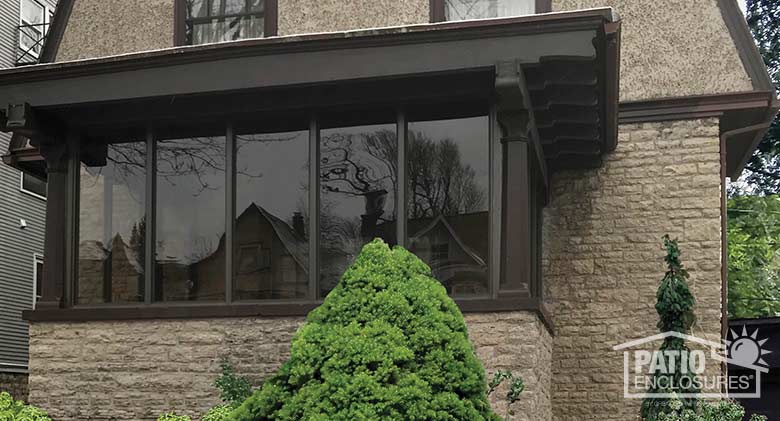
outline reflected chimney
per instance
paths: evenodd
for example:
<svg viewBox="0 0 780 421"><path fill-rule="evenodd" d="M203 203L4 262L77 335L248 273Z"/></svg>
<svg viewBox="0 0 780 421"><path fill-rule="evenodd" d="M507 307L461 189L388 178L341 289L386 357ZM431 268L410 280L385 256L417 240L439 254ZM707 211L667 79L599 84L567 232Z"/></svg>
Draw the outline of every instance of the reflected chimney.
<svg viewBox="0 0 780 421"><path fill-rule="evenodd" d="M306 238L305 233L305 226L304 219L301 212L294 212L293 219L292 217L293 229L296 234L300 236L300 238L305 239Z"/></svg>

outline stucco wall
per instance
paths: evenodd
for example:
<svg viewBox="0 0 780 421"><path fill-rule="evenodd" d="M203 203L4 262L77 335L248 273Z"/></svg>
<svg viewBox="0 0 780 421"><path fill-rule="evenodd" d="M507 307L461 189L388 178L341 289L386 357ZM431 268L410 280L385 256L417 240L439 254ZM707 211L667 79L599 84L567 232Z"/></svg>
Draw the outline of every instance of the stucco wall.
<svg viewBox="0 0 780 421"><path fill-rule="evenodd" d="M719 342L721 324L721 247L719 129L717 119L622 125L617 150L608 156L602 169L564 172L554 175L552 199L544 214L545 280L551 302L555 327L553 371L553 407L556 421L605 420L636 420L640 401L623 399L622 352L612 351L613 346L656 333L655 293L665 271L661 237L667 233L679 239L683 262L690 272L692 289L697 299L696 312L698 319L693 329L694 335Z"/></svg>
<svg viewBox="0 0 780 421"><path fill-rule="evenodd" d="M164 320L121 322L58 323L31 323L30 401L46 409L57 421L92 419L155 419L160 413L171 410L190 415L201 414L218 400L218 394L211 384L218 375L220 358L228 356L240 374L249 376L256 385L275 372L289 354L290 341L303 318L227 318L204 320ZM472 340L490 375L497 369L509 369L525 377L527 388L514 420L551 420L550 394L552 338L535 314L519 313L467 314L466 319ZM503 405L496 405L497 410L503 410Z"/></svg>
<svg viewBox="0 0 780 421"><path fill-rule="evenodd" d="M173 23L174 15L173 8L174 0L144 0L126 1L104 0L74 0L73 8L56 57L56 61L64 61L113 55L172 47L173 43Z"/></svg>
<svg viewBox="0 0 780 421"><path fill-rule="evenodd" d="M553 0L553 10L560 11L610 6L616 9L622 21L621 76L620 97L622 101L752 90L752 85L737 52L735 45L723 20L716 0Z"/></svg>
<svg viewBox="0 0 780 421"><path fill-rule="evenodd" d="M429 0L278 0L278 29L279 35L286 35L307 33L341 31L365 28L371 28L425 23L429 22Z"/></svg>

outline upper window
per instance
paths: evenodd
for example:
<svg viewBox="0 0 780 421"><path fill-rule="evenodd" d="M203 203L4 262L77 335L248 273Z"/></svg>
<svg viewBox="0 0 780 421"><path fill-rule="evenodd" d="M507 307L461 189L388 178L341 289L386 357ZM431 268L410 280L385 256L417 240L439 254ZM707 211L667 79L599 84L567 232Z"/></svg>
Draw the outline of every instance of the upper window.
<svg viewBox="0 0 780 421"><path fill-rule="evenodd" d="M42 296L42 292L43 264L43 257L41 254L35 253L33 257L33 278L34 286L33 309L37 302Z"/></svg>
<svg viewBox="0 0 780 421"><path fill-rule="evenodd" d="M432 14L434 21L443 20L450 21L504 17L508 17L532 14L544 11L545 7L537 7L537 0L440 0L431 2L434 9L444 9L442 10L432 10Z"/></svg>
<svg viewBox="0 0 780 421"><path fill-rule="evenodd" d="M184 44L193 45L231 41L268 36L275 34L275 0L184 0Z"/></svg>

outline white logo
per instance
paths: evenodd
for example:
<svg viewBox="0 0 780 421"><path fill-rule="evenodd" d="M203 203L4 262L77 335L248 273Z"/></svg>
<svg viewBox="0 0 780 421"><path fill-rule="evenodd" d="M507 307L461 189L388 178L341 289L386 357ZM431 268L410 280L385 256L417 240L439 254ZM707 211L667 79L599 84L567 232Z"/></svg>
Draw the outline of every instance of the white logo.
<svg viewBox="0 0 780 421"><path fill-rule="evenodd" d="M768 372L767 363L762 358L772 352L761 348L769 339L758 339L758 328L751 333L743 326L741 335L731 329L731 340L724 340L720 343L673 331L666 332L617 345L612 350L623 351L624 363L624 398L643 399L648 397L663 398L722 398L726 390L730 391L729 398L759 398L761 393L761 374ZM659 350L657 346L652 350L647 349L656 343L670 338L678 338L683 340L694 349L682 351L678 350ZM740 372L732 374L724 374L720 367L725 363L741 368ZM715 365L716 369L707 371L707 364ZM690 390L698 390L694 394Z"/></svg>

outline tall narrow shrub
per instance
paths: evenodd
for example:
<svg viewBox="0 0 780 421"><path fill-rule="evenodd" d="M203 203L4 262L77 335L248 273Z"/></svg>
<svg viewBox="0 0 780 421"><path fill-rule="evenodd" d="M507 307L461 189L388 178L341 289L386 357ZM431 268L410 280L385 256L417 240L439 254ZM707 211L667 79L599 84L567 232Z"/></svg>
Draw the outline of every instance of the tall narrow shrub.
<svg viewBox="0 0 780 421"><path fill-rule="evenodd" d="M311 312L292 342L290 358L274 376L233 412L230 419L238 421L273 420L356 420L366 419L443 420L497 420L486 398L485 373L468 338L462 314L441 285L431 277L431 270L414 255L399 247L392 249L378 239L366 246L321 306Z"/></svg>
<svg viewBox="0 0 780 421"><path fill-rule="evenodd" d="M657 291L657 302L655 307L660 319L656 327L662 332L673 331L688 334L695 319L693 311L695 301L687 282L689 275L680 261L680 251L676 240L671 240L667 234L663 239L666 252L665 260L668 269ZM662 372L658 370L653 373L654 381L648 392L652 394L657 393L695 393L699 391L694 385L690 361L686 359L687 366L684 371L682 358L664 358L666 367L674 366L674 370L669 370ZM669 412L669 399L648 397L643 402L641 413L643 418L648 421L657 421L664 412ZM682 338L669 337L664 340L660 351L670 350L688 353L689 349ZM696 410L696 398L679 399L685 409Z"/></svg>

